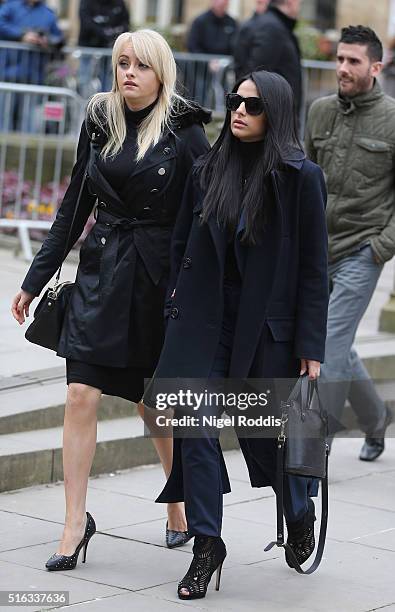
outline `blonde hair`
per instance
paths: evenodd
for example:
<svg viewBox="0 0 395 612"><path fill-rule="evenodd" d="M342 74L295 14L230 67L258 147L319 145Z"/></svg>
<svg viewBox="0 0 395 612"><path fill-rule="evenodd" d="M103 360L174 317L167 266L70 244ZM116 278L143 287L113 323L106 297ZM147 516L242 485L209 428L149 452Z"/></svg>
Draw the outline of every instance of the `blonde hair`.
<svg viewBox="0 0 395 612"><path fill-rule="evenodd" d="M153 69L160 83L157 103L147 117L143 119L138 128L137 139L137 152L136 161L140 161L144 156L150 147L156 145L166 127L170 129L170 123L171 115L176 111L177 101L183 102L189 106L189 103L176 93L176 64L170 47L167 42L158 32L148 29L143 29L133 32L127 32L120 35L115 41L112 54L113 84L110 92L96 94L91 99L87 108L87 113L98 126L108 135L108 139L101 152L103 158L117 155L122 148L126 135L126 125L124 105L124 99L119 89L117 81L117 67L118 61L125 44L131 44L138 59Z"/></svg>

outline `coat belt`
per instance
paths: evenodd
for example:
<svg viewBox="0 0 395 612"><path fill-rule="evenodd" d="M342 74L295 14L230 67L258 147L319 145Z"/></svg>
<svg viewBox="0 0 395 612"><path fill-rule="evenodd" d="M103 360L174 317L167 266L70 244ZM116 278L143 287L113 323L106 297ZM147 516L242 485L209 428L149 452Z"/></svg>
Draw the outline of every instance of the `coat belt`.
<svg viewBox="0 0 395 612"><path fill-rule="evenodd" d="M135 250L142 260L148 274L155 285L157 286L164 272L164 268L156 252L152 247L152 241L145 231L144 226L161 226L168 227L171 225L152 219L142 219L121 217L117 217L104 211L99 208L97 216L97 223L102 223L111 226L112 230L107 237L106 246L106 250L102 257L100 269L100 279L99 284L101 297L112 291L114 276L118 255L120 236L123 231L132 231L132 242ZM125 281L132 284L134 276L134 265L133 266L133 272ZM134 256L134 264L136 259Z"/></svg>

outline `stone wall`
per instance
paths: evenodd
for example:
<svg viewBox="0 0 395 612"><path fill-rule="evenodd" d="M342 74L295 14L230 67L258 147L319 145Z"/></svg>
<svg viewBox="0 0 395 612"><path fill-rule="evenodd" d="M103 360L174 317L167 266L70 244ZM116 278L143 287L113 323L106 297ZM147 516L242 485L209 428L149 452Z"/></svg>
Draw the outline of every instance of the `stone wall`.
<svg viewBox="0 0 395 612"><path fill-rule="evenodd" d="M390 4L390 0L337 0L337 25L338 29L345 26L358 24L367 25L375 30L379 37L385 42L388 35L388 23Z"/></svg>

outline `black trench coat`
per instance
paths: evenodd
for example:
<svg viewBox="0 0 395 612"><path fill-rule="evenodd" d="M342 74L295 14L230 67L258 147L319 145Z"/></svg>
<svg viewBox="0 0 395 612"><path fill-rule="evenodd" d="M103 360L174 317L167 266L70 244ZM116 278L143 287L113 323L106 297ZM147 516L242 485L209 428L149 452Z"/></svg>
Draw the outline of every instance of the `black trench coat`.
<svg viewBox="0 0 395 612"><path fill-rule="evenodd" d="M300 357L324 362L328 300L326 205L326 189L322 171L298 150L287 159L284 171L273 171L270 177L274 198L261 245L245 247L236 239L236 254L242 273L242 288L230 365L229 378L237 379L256 378L296 378L300 373ZM200 221L203 196L195 175L191 173L187 184L182 206L173 235L170 278L167 308L169 317L164 345L152 382L144 398L148 405L155 406L154 394L167 382L159 379L207 379L210 373L221 333L223 306L223 279L227 238L213 217L203 226ZM261 452L260 439L240 439L253 487L271 484L256 467L253 457L254 451ZM183 498L179 488L181 467L173 463L173 471L165 491L158 501L175 501ZM238 236L245 225L243 215L237 231ZM175 457L180 457L176 447Z"/></svg>
<svg viewBox="0 0 395 612"><path fill-rule="evenodd" d="M75 360L106 366L119 367L133 366L153 370L159 357L164 335L163 308L168 280L171 235L180 205L187 175L195 158L208 151L209 147L202 124L210 119L210 113L198 107L182 110L172 125L172 131L167 131L156 145L132 171L121 195L115 192L98 169L96 161L104 142L103 135L89 123L82 126L75 165L72 174L71 182L50 231L39 252L35 257L22 285L23 289L35 295L39 294L60 265L78 195L82 185L82 196L69 245L70 249L81 234L97 200L98 206L96 223L82 244L76 280L58 349L58 355ZM84 174L87 169L87 180L83 183Z"/></svg>

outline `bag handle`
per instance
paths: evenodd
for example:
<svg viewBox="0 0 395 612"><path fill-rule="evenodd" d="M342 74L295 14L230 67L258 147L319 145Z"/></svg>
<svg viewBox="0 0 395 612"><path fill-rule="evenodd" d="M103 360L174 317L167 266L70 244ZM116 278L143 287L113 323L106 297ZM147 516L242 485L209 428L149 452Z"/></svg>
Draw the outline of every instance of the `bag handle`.
<svg viewBox="0 0 395 612"><path fill-rule="evenodd" d="M315 393L319 403L321 417L327 424L327 414L323 407L318 389L318 380L316 379L310 380L307 372L300 376L290 394L287 403L289 403L296 400L300 393L301 399L301 410L309 409Z"/></svg>
<svg viewBox="0 0 395 612"><path fill-rule="evenodd" d="M321 480L322 500L322 508L320 530L317 549L315 557L309 568L304 571L299 564L291 547L285 542L284 535L284 523L283 519L284 513L284 495L283 497L284 472L285 439L279 439L277 448L276 497L277 533L277 540L270 543L264 550L266 552L275 546L282 547L287 551L293 563L293 567L298 573L308 575L313 573L319 566L321 562L325 545L328 515L328 463L329 449L327 446L326 455L326 476Z"/></svg>
<svg viewBox="0 0 395 612"><path fill-rule="evenodd" d="M312 563L308 569L303 570L298 562L292 549L285 541L284 536L284 496L283 492L284 482L285 442L286 444L285 429L287 418L282 417L282 428L278 438L277 451L276 484L276 506L277 528L277 540L270 543L264 550L268 551L276 545L285 548L289 555L293 564L294 569L301 574L311 574L318 568L321 562L325 545L328 516L328 467L329 447L326 445L325 473L325 477L321 479L322 505L321 520L318 544L316 554ZM295 400L301 392L302 407L305 405L310 406L314 392L315 391L319 401L321 416L323 412L322 405L319 397L317 380L309 380L308 375L300 376L296 384L289 397L289 401Z"/></svg>

